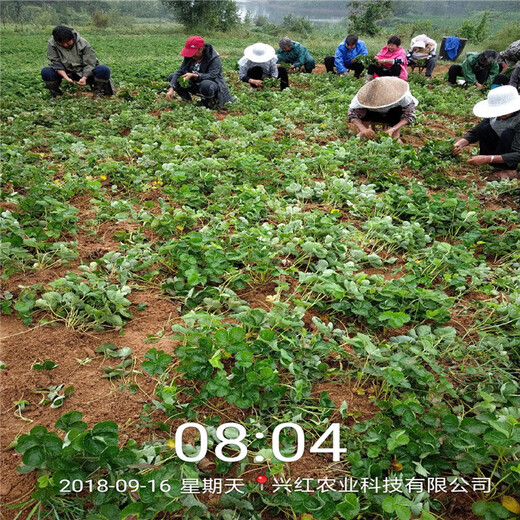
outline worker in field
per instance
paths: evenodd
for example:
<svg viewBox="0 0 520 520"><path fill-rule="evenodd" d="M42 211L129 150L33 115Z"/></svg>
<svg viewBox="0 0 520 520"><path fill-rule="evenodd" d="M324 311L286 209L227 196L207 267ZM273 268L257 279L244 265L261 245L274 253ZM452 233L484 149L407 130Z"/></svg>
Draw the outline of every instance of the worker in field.
<svg viewBox="0 0 520 520"><path fill-rule="evenodd" d="M47 57L50 61L50 65L41 69L41 75L46 87L50 92L53 99L63 94L60 86L63 80L70 83L76 84L81 87L91 85L95 97L115 95L115 89L110 77L111 72L108 66L100 64L92 47L89 42L80 36L74 29L61 25L55 27L52 32L52 37L48 42Z"/></svg>
<svg viewBox="0 0 520 520"><path fill-rule="evenodd" d="M316 66L314 58L312 57L307 48L298 42L294 41L287 37L284 37L279 40L279 48L276 52L278 63L282 63L282 62L290 64L289 72L295 71L297 69L302 69L306 73L311 73Z"/></svg>
<svg viewBox="0 0 520 520"><path fill-rule="evenodd" d="M437 43L426 35L422 34L412 38L410 46L407 56L408 66L410 66L413 73L414 67L424 66L426 70L425 75L426 78L431 78L436 64L436 54Z"/></svg>
<svg viewBox="0 0 520 520"><path fill-rule="evenodd" d="M448 72L448 81L452 86L456 86L457 77L464 77L466 84L473 85L479 89L483 89L485 84L491 85L499 72L499 67L497 63L498 53L494 50L489 49L479 54L470 54L461 65L455 64L451 66Z"/></svg>
<svg viewBox="0 0 520 520"><path fill-rule="evenodd" d="M330 56L325 56L324 62L327 73L333 73L335 67L337 75L347 75L349 70L353 70L356 78L360 78L364 70L364 65L356 60L357 57L361 55L368 55L368 51L365 43L355 34L349 34L344 40L336 49L334 57Z"/></svg>
<svg viewBox="0 0 520 520"><path fill-rule="evenodd" d="M286 89L289 85L288 72L286 68L278 65L275 49L270 45L259 42L247 47L244 51L243 57L238 61L239 69L239 79L244 82L249 84L251 90L256 89L260 89L264 87L264 80L268 78L280 79L280 90Z"/></svg>
<svg viewBox="0 0 520 520"><path fill-rule="evenodd" d="M505 72L509 66L515 66L520 60L520 40L516 40L509 45L505 50L499 52L498 57L498 63L501 69L501 72Z"/></svg>
<svg viewBox="0 0 520 520"><path fill-rule="evenodd" d="M490 90L486 100L478 102L472 110L475 115L484 119L454 144L453 153L457 155L470 144L478 142L480 146L480 154L469 158L467 162L473 165L490 165L498 170L488 180L511 179L518 178L518 164L520 160L520 96L517 90L512 86L507 85Z"/></svg>
<svg viewBox="0 0 520 520"><path fill-rule="evenodd" d="M415 108L418 104L418 100L410 93L408 83L397 77L388 76L376 78L365 84L356 94L349 106L348 119L357 129L357 137L371 139L375 138L374 126L381 124L389 136L395 138L401 145L400 131L403 126L410 124L415 120Z"/></svg>
<svg viewBox="0 0 520 520"><path fill-rule="evenodd" d="M185 58L175 73L170 74L168 79L170 87L166 94L166 99L171 102L176 92L183 101L191 101L191 95L195 95L201 98L201 104L210 109L217 109L234 100L226 84L223 74L221 60L218 53L212 45L206 43L201 36L191 36L186 40L185 45L179 54Z"/></svg>
<svg viewBox="0 0 520 520"><path fill-rule="evenodd" d="M401 41L399 37L394 35L389 38L387 43L375 57L377 64L371 64L367 69L366 81L372 81L375 76L380 77L397 77L405 81L408 79L406 52L401 45Z"/></svg>

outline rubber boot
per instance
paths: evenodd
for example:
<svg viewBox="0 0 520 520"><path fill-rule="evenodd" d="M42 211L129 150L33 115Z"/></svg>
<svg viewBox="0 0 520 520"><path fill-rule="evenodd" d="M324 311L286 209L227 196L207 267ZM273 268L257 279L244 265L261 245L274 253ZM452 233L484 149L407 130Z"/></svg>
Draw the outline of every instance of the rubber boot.
<svg viewBox="0 0 520 520"><path fill-rule="evenodd" d="M220 106L219 101L217 96L215 96L211 98L203 98L202 101L202 105L207 108L211 110L218 110Z"/></svg>
<svg viewBox="0 0 520 520"><path fill-rule="evenodd" d="M106 94L107 87L109 86L109 81L111 80L105 80L94 77L93 94L93 98L97 99L98 98L104 97Z"/></svg>
<svg viewBox="0 0 520 520"><path fill-rule="evenodd" d="M63 95L63 93L59 87L60 87L60 82L58 81L51 81L49 82L45 82L45 87L50 91L52 99L54 99L58 97Z"/></svg>

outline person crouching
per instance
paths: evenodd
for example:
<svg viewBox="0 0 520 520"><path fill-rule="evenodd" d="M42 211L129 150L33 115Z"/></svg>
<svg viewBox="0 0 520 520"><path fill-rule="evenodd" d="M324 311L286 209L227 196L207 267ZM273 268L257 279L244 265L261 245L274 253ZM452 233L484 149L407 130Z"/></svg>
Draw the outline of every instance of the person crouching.
<svg viewBox="0 0 520 520"><path fill-rule="evenodd" d="M174 73L170 74L168 79L170 87L165 97L169 101L173 100L175 91L183 101L191 101L191 94L199 96L202 101L202 105L211 109L216 109L234 100L226 84L223 74L221 61L218 53L211 45L206 43L202 37L192 36L186 40L185 47L181 50L180 54L184 59L179 69ZM181 85L180 78L183 78L183 82L187 82L186 86Z"/></svg>
<svg viewBox="0 0 520 520"><path fill-rule="evenodd" d="M375 138L375 131L370 127L380 123L387 127L385 131L390 137L395 138L402 144L400 137L400 131L403 126L410 124L415 120L415 108L418 104L418 100L410 93L408 83L400 78L390 76L376 78L363 86L356 94L349 106L348 119L358 130L357 136L370 139Z"/></svg>
<svg viewBox="0 0 520 520"><path fill-rule="evenodd" d="M493 177L500 179L511 179L518 178L518 164L520 160L520 96L517 90L512 86L501 86L489 92L486 100L477 103L473 108L473 113L478 117L483 117L484 119L454 144L453 152L456 156L468 145L476 142L480 143L480 154L469 158L467 162L473 165L483 165L488 164L499 169Z"/></svg>
<svg viewBox="0 0 520 520"><path fill-rule="evenodd" d="M277 66L276 50L270 45L258 42L247 47L244 51L244 56L238 61L239 67L239 79L244 82L249 84L251 90L263 88L263 79L270 78L280 78L280 90L283 90L289 86L289 82L287 69L282 66Z"/></svg>

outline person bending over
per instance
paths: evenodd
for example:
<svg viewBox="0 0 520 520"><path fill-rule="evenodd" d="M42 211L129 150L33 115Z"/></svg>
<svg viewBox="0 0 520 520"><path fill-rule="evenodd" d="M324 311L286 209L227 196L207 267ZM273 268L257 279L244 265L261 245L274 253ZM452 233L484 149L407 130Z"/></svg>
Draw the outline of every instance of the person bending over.
<svg viewBox="0 0 520 520"><path fill-rule="evenodd" d="M469 158L467 162L473 165L484 165L488 164L498 169L494 177L498 179L509 179L518 178L518 164L520 160L520 96L517 90L512 86L502 86L490 91L486 99L476 104L473 108L474 115L485 118L454 144L453 153L458 156L465 147L479 141L480 149L480 154Z"/></svg>

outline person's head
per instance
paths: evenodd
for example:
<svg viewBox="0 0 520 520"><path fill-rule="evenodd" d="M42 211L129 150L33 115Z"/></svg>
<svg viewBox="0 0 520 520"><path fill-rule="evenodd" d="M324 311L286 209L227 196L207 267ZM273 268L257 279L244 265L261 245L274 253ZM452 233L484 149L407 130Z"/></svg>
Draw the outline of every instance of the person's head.
<svg viewBox="0 0 520 520"><path fill-rule="evenodd" d="M346 38L345 42L346 48L350 50L354 48L357 45L358 41L358 36L355 34L349 34Z"/></svg>
<svg viewBox="0 0 520 520"><path fill-rule="evenodd" d="M388 50L391 52L395 52L401 44L401 39L397 36L393 35L388 39L387 44Z"/></svg>
<svg viewBox="0 0 520 520"><path fill-rule="evenodd" d="M71 48L74 44L74 35L72 29L68 27L59 25L55 27L52 32L53 38L59 46L66 48Z"/></svg>
<svg viewBox="0 0 520 520"><path fill-rule="evenodd" d="M292 48L293 42L290 38L286 37L282 37L279 42L279 46L283 51L288 52Z"/></svg>
<svg viewBox="0 0 520 520"><path fill-rule="evenodd" d="M495 88L488 93L486 100L477 103L473 108L473 112L477 117L488 118L507 119L520 111L520 96L516 88L510 85L506 85Z"/></svg>
<svg viewBox="0 0 520 520"><path fill-rule="evenodd" d="M203 38L198 36L192 36L186 40L184 48L181 50L180 55L185 57L199 59L202 57L205 42Z"/></svg>
<svg viewBox="0 0 520 520"><path fill-rule="evenodd" d="M489 64L497 61L498 57L498 53L494 50L488 49L479 54L478 58L478 62L483 66L485 66Z"/></svg>

